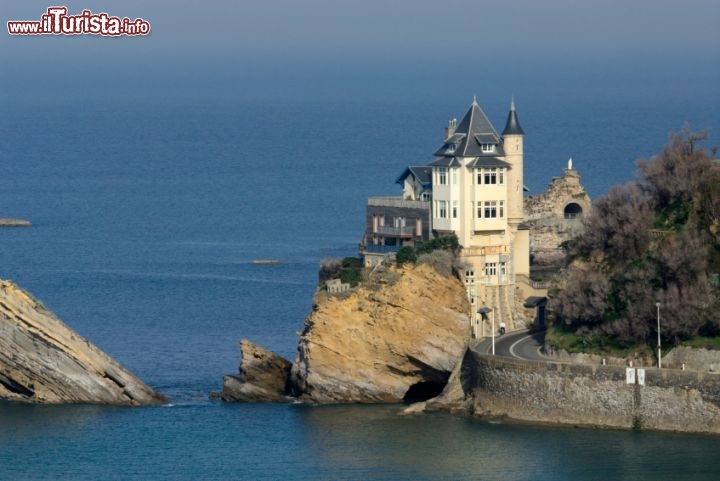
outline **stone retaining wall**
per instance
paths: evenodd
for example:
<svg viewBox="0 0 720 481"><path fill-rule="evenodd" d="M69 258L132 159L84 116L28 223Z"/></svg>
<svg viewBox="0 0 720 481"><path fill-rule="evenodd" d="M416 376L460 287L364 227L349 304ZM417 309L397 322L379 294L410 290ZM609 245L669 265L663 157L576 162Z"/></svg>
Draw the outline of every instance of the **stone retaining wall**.
<svg viewBox="0 0 720 481"><path fill-rule="evenodd" d="M662 357L662 367L668 369L702 371L716 373L720 373L720 351L679 346L674 348ZM543 349L544 355L555 361L586 364L594 364L603 365L603 360L606 365L621 366L633 365L637 367L653 367L657 362L655 358L638 356L630 358L621 358L583 353L569 353L562 349L557 350L547 345Z"/></svg>
<svg viewBox="0 0 720 481"><path fill-rule="evenodd" d="M624 358L585 353L569 353L563 349L555 349L546 344L543 349L543 354L551 360L558 362L615 366L622 367L634 367L638 368L653 367L657 361L653 358L643 357L640 355Z"/></svg>
<svg viewBox="0 0 720 481"><path fill-rule="evenodd" d="M716 373L720 372L720 351L712 350L701 348L675 347L667 354L662 359L663 367L678 369L684 364L686 369L714 372Z"/></svg>
<svg viewBox="0 0 720 481"><path fill-rule="evenodd" d="M526 361L492 356L468 350L465 355L458 380L473 412L479 415L504 416L521 421L624 428L635 428L720 434L720 375L704 372L649 368L642 369L644 384L627 384L627 373L624 367ZM636 382L640 372L635 371Z"/></svg>

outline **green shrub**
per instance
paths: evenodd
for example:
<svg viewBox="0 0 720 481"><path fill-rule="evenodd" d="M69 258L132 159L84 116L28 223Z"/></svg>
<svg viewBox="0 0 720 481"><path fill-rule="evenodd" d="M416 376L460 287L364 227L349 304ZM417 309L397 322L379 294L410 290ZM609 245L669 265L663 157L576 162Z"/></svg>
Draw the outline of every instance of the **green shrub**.
<svg viewBox="0 0 720 481"><path fill-rule="evenodd" d="M344 283L348 283L352 287L357 286L362 280L362 276L363 266L362 259L355 257L346 257L342 259L340 268L337 277Z"/></svg>
<svg viewBox="0 0 720 481"><path fill-rule="evenodd" d="M546 330L545 337L545 343L555 349L558 350L562 349L570 353L585 353L601 355L609 355L619 357L625 357L640 353L648 353L648 346L642 343L624 343L606 334L598 332L591 332L587 330L581 333L556 325L552 325Z"/></svg>
<svg viewBox="0 0 720 481"><path fill-rule="evenodd" d="M720 337L710 337L696 336L682 343L682 345L694 348L704 348L710 350L720 350Z"/></svg>
<svg viewBox="0 0 720 481"><path fill-rule="evenodd" d="M341 269L339 276L341 282L350 284L351 287L355 287L361 282L362 278L362 269L360 268L350 267Z"/></svg>
<svg viewBox="0 0 720 481"><path fill-rule="evenodd" d="M397 252L396 257L396 261L399 266L403 265L407 263L415 263L418 258L417 254L412 247L407 246L402 248Z"/></svg>
<svg viewBox="0 0 720 481"><path fill-rule="evenodd" d="M354 287L358 285L362 280L364 266L362 259L355 257L344 257L346 258L326 259L322 260L319 273L319 285L324 285L328 280L335 279L340 279L342 283L347 283Z"/></svg>
<svg viewBox="0 0 720 481"><path fill-rule="evenodd" d="M342 259L342 264L341 264L343 268L362 268L363 266L362 259L361 259L357 257L346 257Z"/></svg>
<svg viewBox="0 0 720 481"><path fill-rule="evenodd" d="M454 233L450 235L439 237L425 241L419 242L416 248L417 254L422 254L429 253L436 250L447 250L452 252L456 252L460 249L459 241L456 235Z"/></svg>

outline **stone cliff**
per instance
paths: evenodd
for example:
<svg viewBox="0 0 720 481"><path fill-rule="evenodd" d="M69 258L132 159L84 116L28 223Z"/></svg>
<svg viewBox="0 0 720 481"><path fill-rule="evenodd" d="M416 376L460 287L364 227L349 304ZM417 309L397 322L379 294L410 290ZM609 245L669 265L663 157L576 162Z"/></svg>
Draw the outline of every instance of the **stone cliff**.
<svg viewBox="0 0 720 481"><path fill-rule="evenodd" d="M107 355L70 329L41 304L24 291L8 281L0 281L0 399L34 403L83 403L125 405L147 405L164 403L165 399Z"/></svg>
<svg viewBox="0 0 720 481"><path fill-rule="evenodd" d="M444 277L427 264L398 270L390 268L344 298L320 295L316 297L316 305L307 319L298 346L299 356L293 367L293 383L299 391L301 399L316 402L396 402L406 397L424 397L422 390L442 389L463 352L469 332L468 303L463 285L455 277Z"/></svg>
<svg viewBox="0 0 720 481"><path fill-rule="evenodd" d="M332 295L321 288L316 294L312 311L307 318L299 341L297 358L285 394L290 394L304 402L330 403L347 402L396 402L406 399L426 399L439 393L445 385L452 370L461 357L469 335L469 307L464 287L457 278L443 276L430 266L421 264L413 267L377 267L359 287L349 292ZM255 369L258 365L257 358L246 356L243 349L243 362L240 368L240 376L226 377L222 398L228 400L243 399L242 391L256 391L253 380L260 377ZM269 364L280 365L274 362L258 364L267 366L276 388L269 400L277 399L279 382L272 372L279 372ZM251 386L239 381L249 378Z"/></svg>

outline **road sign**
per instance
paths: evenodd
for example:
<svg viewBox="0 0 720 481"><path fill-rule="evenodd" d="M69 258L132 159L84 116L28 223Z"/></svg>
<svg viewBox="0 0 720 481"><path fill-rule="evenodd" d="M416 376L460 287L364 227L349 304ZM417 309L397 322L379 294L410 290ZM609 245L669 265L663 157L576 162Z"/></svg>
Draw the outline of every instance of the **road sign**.
<svg viewBox="0 0 720 481"><path fill-rule="evenodd" d="M626 383L629 384L635 384L635 368L626 368Z"/></svg>

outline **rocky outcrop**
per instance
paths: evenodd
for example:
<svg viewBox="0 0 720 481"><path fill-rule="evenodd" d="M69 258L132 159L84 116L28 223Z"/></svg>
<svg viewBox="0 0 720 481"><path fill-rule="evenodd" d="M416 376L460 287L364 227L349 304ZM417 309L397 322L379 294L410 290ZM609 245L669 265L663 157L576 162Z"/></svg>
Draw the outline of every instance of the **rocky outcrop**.
<svg viewBox="0 0 720 481"><path fill-rule="evenodd" d="M295 399L312 403L369 403L427 399L435 396L442 390L465 348L470 329L468 313L470 309L463 286L457 278L444 276L428 265L400 268L380 266L367 273L363 285L349 292L331 293L321 287L316 294L312 311L307 318L298 344L298 357L291 369L288 361L247 341L241 341L242 359L239 376L225 376L221 399L228 401L267 401L284 402Z"/></svg>
<svg viewBox="0 0 720 481"><path fill-rule="evenodd" d="M565 169L562 177L554 177L545 192L526 198L524 202L525 222L530 228L530 251L533 264L546 265L554 265L559 263L562 258L561 243L576 237L583 230L582 220L591 208L591 201L580 181L580 177L570 161L567 169Z"/></svg>
<svg viewBox="0 0 720 481"><path fill-rule="evenodd" d="M164 403L165 399L111 358L69 328L29 294L8 281L0 281L0 399L34 403L86 403L120 405L147 405Z"/></svg>
<svg viewBox="0 0 720 481"><path fill-rule="evenodd" d="M240 340L241 360L238 376L230 375L224 377L221 399L225 401L244 402L285 402L289 401L288 394L290 389L288 385L290 377L291 363L285 359L247 340Z"/></svg>
<svg viewBox="0 0 720 481"><path fill-rule="evenodd" d="M293 366L292 383L296 394L302 401L323 403L346 402L396 402L405 399L426 399L440 392L464 350L470 327L468 315L470 309L464 287L457 278L443 276L430 266L421 264L415 267L377 269L362 286L347 294L332 296L320 291L316 297L313 310L306 320L298 348L298 358Z"/></svg>

